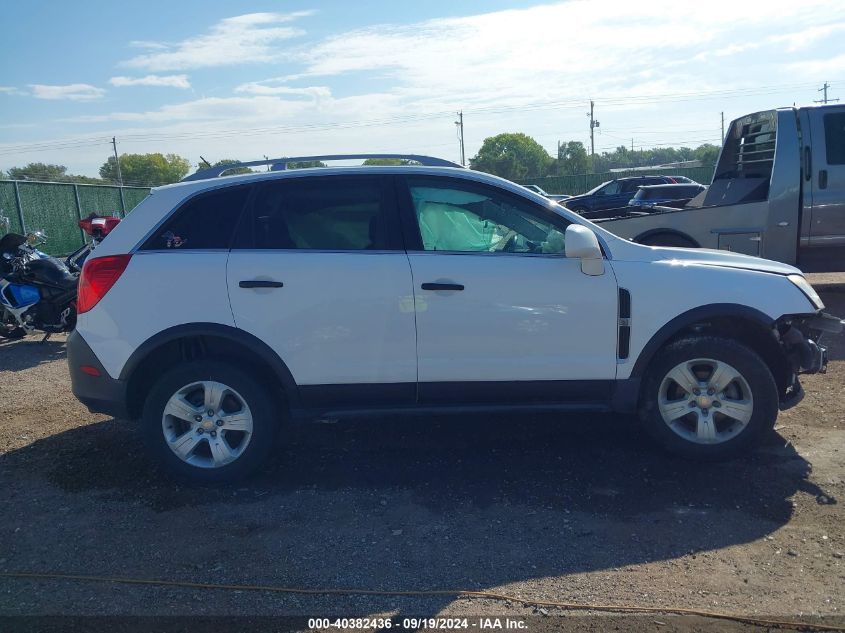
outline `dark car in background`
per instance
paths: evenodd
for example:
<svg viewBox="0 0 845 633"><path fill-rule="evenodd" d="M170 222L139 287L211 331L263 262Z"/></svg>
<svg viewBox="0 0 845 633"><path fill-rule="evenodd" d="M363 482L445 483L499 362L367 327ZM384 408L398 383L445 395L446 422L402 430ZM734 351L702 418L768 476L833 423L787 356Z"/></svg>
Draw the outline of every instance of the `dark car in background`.
<svg viewBox="0 0 845 633"><path fill-rule="evenodd" d="M562 204L564 200L571 198L572 196L565 194L550 194L545 191L537 185L533 184L522 185L522 186L549 199L553 200Z"/></svg>
<svg viewBox="0 0 845 633"><path fill-rule="evenodd" d="M629 206L648 207L659 205L677 208L681 208L698 195L707 190L707 186L697 183L685 183L641 186L628 204Z"/></svg>
<svg viewBox="0 0 845 633"><path fill-rule="evenodd" d="M574 196L562 202L567 208L578 213L599 210L618 208L627 206L629 201L633 198L641 186L664 184L672 184L676 182L673 177L660 175L652 175L614 179L604 183L582 195Z"/></svg>

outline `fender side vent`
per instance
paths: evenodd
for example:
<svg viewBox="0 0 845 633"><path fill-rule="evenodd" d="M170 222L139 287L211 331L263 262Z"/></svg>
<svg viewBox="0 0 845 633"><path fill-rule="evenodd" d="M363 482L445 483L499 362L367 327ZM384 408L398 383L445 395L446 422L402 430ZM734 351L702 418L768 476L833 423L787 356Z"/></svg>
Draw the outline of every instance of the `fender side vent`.
<svg viewBox="0 0 845 633"><path fill-rule="evenodd" d="M629 357L631 326L631 297L630 293L627 289L619 288L618 343L618 359L626 359Z"/></svg>

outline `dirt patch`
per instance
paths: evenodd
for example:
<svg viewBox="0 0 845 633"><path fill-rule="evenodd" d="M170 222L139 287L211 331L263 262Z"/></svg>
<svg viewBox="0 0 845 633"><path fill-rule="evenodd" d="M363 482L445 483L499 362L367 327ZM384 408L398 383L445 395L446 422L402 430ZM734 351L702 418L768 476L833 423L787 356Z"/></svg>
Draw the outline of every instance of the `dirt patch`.
<svg viewBox="0 0 845 633"><path fill-rule="evenodd" d="M479 589L545 600L698 608L764 616L839 616L845 602L845 345L832 340L830 373L805 378L806 401L780 416L777 429L760 449L745 458L719 464L696 464L664 456L642 435L635 420L623 416L411 418L298 428L262 473L245 485L218 488L178 487L150 468L132 424L89 413L70 394L62 340L58 336L42 345L36 338L0 345L0 571L23 570L313 588L351 587L394 590ZM519 603L433 597L315 596L0 578L0 614L273 615L505 615L531 618L532 630L545 627L546 615ZM567 617L585 630L752 630L720 623L594 615ZM845 292L821 286L829 311L845 316Z"/></svg>

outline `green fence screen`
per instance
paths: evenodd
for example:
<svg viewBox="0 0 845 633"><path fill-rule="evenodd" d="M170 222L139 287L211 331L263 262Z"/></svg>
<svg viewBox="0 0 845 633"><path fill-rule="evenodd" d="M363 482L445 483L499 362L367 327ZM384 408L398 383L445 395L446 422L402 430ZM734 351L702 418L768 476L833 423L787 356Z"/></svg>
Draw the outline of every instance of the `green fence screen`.
<svg viewBox="0 0 845 633"><path fill-rule="evenodd" d="M22 181L0 181L0 214L10 219L10 231L20 233L35 230L43 230L47 236L47 243L39 248L52 255L62 255L71 253L83 244L84 236L77 222L91 213L108 216L116 214L122 218L149 194L149 188L63 183L53 183Z"/></svg>

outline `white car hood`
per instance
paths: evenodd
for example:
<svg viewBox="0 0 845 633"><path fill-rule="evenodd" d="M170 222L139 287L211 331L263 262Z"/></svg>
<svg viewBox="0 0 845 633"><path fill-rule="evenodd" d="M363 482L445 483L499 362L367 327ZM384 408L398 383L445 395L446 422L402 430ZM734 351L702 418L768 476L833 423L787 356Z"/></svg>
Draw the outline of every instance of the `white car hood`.
<svg viewBox="0 0 845 633"><path fill-rule="evenodd" d="M792 266L778 262L757 257L720 250L709 249L650 247L631 244L625 246L635 247L621 254L620 259L640 261L664 262L671 265L686 266L704 265L756 271L785 275L796 274L802 274L800 270Z"/></svg>

